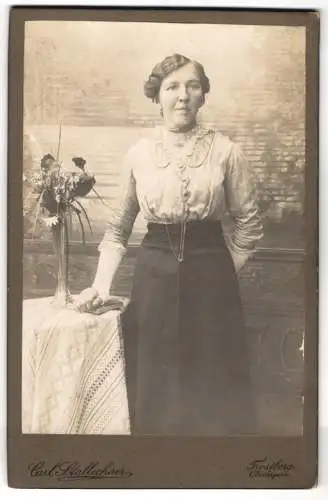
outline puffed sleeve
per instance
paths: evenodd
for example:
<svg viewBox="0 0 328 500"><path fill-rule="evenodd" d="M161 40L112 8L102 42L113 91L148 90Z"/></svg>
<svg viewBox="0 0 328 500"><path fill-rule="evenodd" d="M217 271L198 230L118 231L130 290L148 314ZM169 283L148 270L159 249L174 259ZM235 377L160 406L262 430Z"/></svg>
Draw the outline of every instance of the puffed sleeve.
<svg viewBox="0 0 328 500"><path fill-rule="evenodd" d="M227 162L224 185L225 189L225 196L228 210L233 221L233 228L228 243L237 272L242 267L254 250L258 241L263 237L263 225L257 202L257 198L255 186L250 173L247 159L241 148L238 144L232 143Z"/></svg>
<svg viewBox="0 0 328 500"><path fill-rule="evenodd" d="M125 253L128 241L132 231L135 220L140 210L136 192L136 182L133 173L133 163L136 159L134 148L131 148L127 154L124 161L121 174L119 192L112 206L111 215L108 222L108 227L100 244L97 250L101 251L109 247L112 248L114 247L124 253Z"/></svg>

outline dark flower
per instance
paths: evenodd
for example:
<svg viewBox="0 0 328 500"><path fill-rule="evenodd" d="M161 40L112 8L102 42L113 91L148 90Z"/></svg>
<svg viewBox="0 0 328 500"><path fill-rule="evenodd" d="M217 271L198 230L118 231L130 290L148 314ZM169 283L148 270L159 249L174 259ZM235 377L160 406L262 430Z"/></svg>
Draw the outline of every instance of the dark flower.
<svg viewBox="0 0 328 500"><path fill-rule="evenodd" d="M79 197L83 197L87 195L91 190L95 184L96 183L95 178L94 176L85 174L82 174L79 179L75 186L71 188L71 193L73 197L77 196Z"/></svg>
<svg viewBox="0 0 328 500"><path fill-rule="evenodd" d="M84 170L85 164L86 164L86 160L84 158L80 157L73 157L72 160L76 167L81 168L79 169Z"/></svg>
<svg viewBox="0 0 328 500"><path fill-rule="evenodd" d="M45 172L49 171L52 165L55 161L55 158L49 153L45 155L44 155L42 159L41 160L41 170Z"/></svg>

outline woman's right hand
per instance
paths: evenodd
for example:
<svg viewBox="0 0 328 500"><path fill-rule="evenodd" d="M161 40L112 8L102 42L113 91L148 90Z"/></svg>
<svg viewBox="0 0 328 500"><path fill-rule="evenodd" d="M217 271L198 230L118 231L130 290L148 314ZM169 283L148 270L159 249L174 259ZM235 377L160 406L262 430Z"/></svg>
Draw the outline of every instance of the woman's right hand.
<svg viewBox="0 0 328 500"><path fill-rule="evenodd" d="M93 310L102 305L109 297L109 293L101 293L97 288L92 286L85 289L80 292L80 293L75 299L73 303L73 308L81 312L88 312Z"/></svg>
<svg viewBox="0 0 328 500"><path fill-rule="evenodd" d="M73 304L73 308L81 312L89 312L103 305L110 297L110 291L113 278L122 258L124 252L120 249L106 245L101 249L95 278L91 286L83 290L76 298Z"/></svg>

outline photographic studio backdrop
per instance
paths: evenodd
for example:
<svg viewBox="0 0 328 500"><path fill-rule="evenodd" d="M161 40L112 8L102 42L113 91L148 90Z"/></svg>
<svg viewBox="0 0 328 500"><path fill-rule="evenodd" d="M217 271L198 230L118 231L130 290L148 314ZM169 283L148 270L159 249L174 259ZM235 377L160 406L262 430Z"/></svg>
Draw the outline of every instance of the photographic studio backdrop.
<svg viewBox="0 0 328 500"><path fill-rule="evenodd" d="M143 83L155 64L168 55L179 52L202 63L210 79L212 89L200 114L200 121L219 130L241 144L248 158L253 173L265 226L265 235L257 252L241 272L240 280L253 362L253 376L257 391L261 432L270 435L293 435L302 433L304 301L304 245L303 230L305 147L305 29L300 27L176 24L78 22L27 22L25 33L24 126L24 174L39 169L40 158L47 153L56 154L61 123L60 159L70 164L73 156L84 156L90 171L95 174L97 191L103 198L103 203L90 194L83 202L92 223L93 234L87 232L87 246L81 246L78 226L73 230L70 254L70 288L75 294L92 282L97 262L97 245L105 229L110 212L109 206L117 191L121 164L128 147L150 127L160 122L159 108L143 95ZM56 285L56 272L49 231L39 223L33 236L34 211L28 190L24 188L24 298L52 295ZM143 221L138 219L132 235L128 253L116 276L113 292L129 296L134 260L145 228Z"/></svg>

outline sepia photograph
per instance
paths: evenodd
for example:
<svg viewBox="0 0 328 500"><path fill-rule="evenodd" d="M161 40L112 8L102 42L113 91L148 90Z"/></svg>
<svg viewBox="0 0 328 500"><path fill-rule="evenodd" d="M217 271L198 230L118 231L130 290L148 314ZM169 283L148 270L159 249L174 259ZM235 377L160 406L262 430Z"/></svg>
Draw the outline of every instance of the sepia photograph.
<svg viewBox="0 0 328 500"><path fill-rule="evenodd" d="M304 428L305 352L305 236L306 26L115 21L33 20L24 23L23 143L23 267L22 292L21 429L22 434L46 434L200 436L302 436Z"/></svg>

